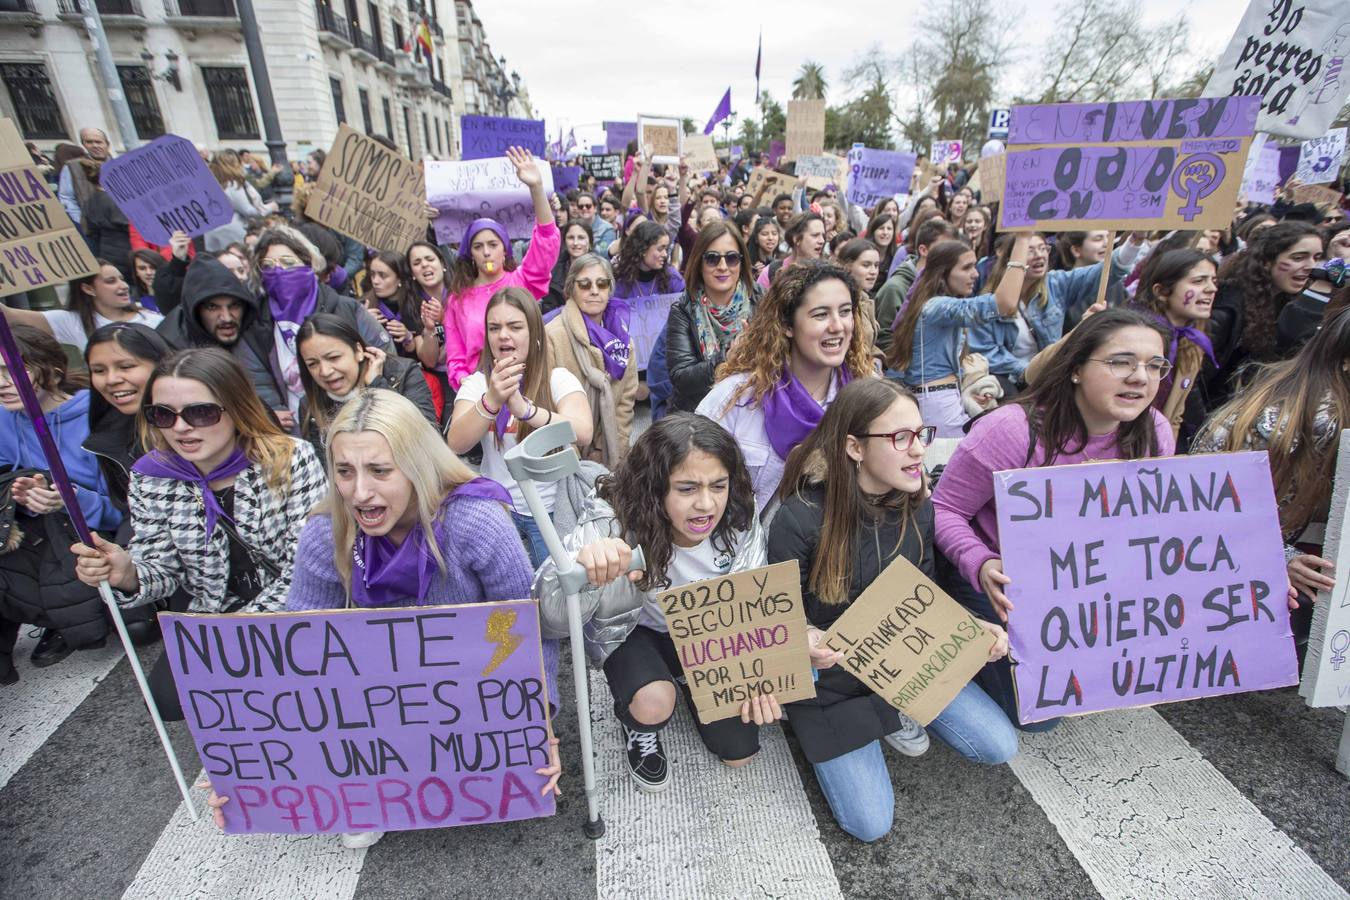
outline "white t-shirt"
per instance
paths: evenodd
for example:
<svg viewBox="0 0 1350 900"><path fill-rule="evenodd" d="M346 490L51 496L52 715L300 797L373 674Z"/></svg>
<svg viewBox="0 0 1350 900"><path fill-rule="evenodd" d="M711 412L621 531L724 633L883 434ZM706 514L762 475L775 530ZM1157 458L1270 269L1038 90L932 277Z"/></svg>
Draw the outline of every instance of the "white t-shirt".
<svg viewBox="0 0 1350 900"><path fill-rule="evenodd" d="M1038 348L1035 337L1032 333L1025 315L1019 312L1016 319L1017 334L1012 352L1017 359L1029 360L1037 354Z"/></svg>
<svg viewBox="0 0 1350 900"><path fill-rule="evenodd" d="M517 513L529 516L531 512L518 485L510 474L504 460L505 452L516 446L516 419L511 417L499 449L494 428L490 428L480 442L483 453L480 470L482 475L502 485L510 493L513 507ZM565 397L584 390L579 380L567 368L553 368L550 379L550 388L555 409ZM464 379L455 397L456 403L463 401L478 403L486 392L486 377L480 372L473 372ZM548 511L552 513L557 483L537 483L538 492Z"/></svg>
<svg viewBox="0 0 1350 900"><path fill-rule="evenodd" d="M54 336L59 343L71 345L83 352L87 344L88 336L85 332L79 313L72 310L57 309L40 311L46 318ZM160 314L146 309L140 309L135 317L127 321L138 323L155 329L165 318ZM115 320L109 319L95 312L93 316L95 329L110 324Z"/></svg>
<svg viewBox="0 0 1350 900"><path fill-rule="evenodd" d="M640 612L638 624L663 633L667 631L666 620L657 598L673 588L700 581L725 575L730 572L734 556L734 552L721 552L713 547L711 536L694 547L688 548L672 546L672 559L667 571L671 587L646 592Z"/></svg>

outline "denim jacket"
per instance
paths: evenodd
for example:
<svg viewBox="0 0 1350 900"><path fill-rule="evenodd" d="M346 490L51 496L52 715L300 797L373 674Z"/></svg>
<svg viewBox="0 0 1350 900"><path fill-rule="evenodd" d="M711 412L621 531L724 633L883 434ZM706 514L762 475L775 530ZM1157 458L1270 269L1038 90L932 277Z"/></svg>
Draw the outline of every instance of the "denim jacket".
<svg viewBox="0 0 1350 900"><path fill-rule="evenodd" d="M967 330L979 326L988 327L1015 320L1010 318L1005 320L999 315L997 301L992 293L967 298L947 297L933 297L923 305L915 331L910 366L899 376L905 384L916 386L960 373L960 358ZM1015 332L1015 324L1009 326Z"/></svg>

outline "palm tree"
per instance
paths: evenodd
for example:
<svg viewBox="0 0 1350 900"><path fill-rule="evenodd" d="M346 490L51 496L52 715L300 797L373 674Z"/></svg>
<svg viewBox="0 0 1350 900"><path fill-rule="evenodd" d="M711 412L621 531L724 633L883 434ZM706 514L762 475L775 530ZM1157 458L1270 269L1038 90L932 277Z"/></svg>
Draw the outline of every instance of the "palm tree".
<svg viewBox="0 0 1350 900"><path fill-rule="evenodd" d="M802 64L798 77L793 81L792 99L825 99L828 86L823 67L819 64L811 61L807 61Z"/></svg>

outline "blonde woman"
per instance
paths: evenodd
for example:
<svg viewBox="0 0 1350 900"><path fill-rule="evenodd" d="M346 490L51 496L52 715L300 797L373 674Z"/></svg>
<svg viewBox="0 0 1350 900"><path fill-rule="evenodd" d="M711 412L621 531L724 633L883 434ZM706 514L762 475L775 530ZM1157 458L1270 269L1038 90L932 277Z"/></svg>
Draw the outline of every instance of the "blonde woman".
<svg viewBox="0 0 1350 900"><path fill-rule="evenodd" d="M226 249L231 243L244 243L248 219L262 217L276 211L276 203L265 204L255 188L248 183L242 163L237 153L231 150L221 150L212 157L209 168L220 184L233 208L233 217L230 223L208 231L205 236L206 249L210 252Z"/></svg>

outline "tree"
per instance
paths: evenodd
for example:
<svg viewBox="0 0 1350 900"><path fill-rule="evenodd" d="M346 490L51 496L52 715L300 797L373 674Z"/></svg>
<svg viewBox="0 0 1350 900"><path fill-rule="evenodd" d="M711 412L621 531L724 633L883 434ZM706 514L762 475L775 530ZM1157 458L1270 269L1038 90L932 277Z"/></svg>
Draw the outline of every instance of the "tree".
<svg viewBox="0 0 1350 900"><path fill-rule="evenodd" d="M914 72L926 71L933 82L930 99L937 139L955 138L977 145L984 137L987 111L993 106L994 81L1012 52L1011 37L1022 32L1021 28L997 21L989 5L980 0L947 0L929 11L920 24L920 36L913 51L919 53Z"/></svg>
<svg viewBox="0 0 1350 900"><path fill-rule="evenodd" d="M828 86L827 80L822 66L812 61L807 61L802 64L798 77L793 81L792 99L825 99Z"/></svg>
<svg viewBox="0 0 1350 900"><path fill-rule="evenodd" d="M681 119L682 132L686 134L694 133L696 130L696 126L693 119L686 117Z"/></svg>
<svg viewBox="0 0 1350 900"><path fill-rule="evenodd" d="M768 145L773 141L784 141L786 126L786 116L782 106L770 96L767 90L760 93L760 106L764 149L768 150Z"/></svg>
<svg viewBox="0 0 1350 900"><path fill-rule="evenodd" d="M826 146L834 148L846 148L856 141L874 148L888 148L892 146L891 125L893 118L892 103L888 86L880 77L874 77L861 94L841 107L829 107L826 111Z"/></svg>
<svg viewBox="0 0 1350 900"><path fill-rule="evenodd" d="M752 151L761 149L761 134L759 124L751 118L742 118L739 129L736 134L735 143L740 143L745 149L747 153Z"/></svg>

